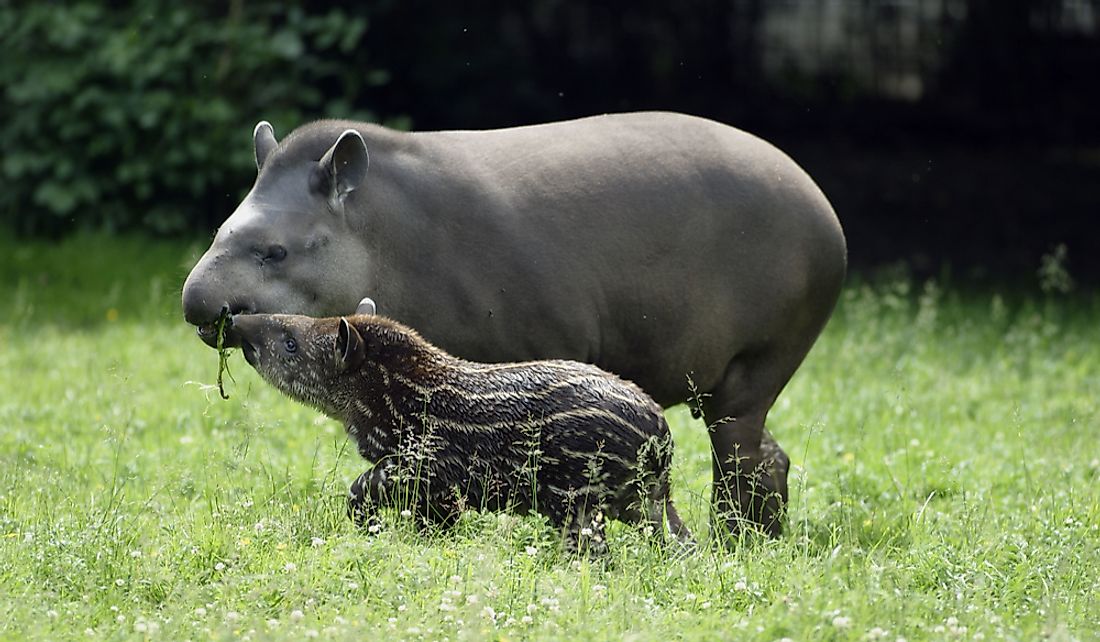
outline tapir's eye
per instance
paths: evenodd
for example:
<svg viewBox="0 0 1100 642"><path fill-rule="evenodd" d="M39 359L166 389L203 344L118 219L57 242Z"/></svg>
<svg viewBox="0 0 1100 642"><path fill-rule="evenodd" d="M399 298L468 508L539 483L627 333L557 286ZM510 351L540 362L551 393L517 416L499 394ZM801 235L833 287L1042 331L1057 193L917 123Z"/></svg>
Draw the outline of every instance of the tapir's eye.
<svg viewBox="0 0 1100 642"><path fill-rule="evenodd" d="M287 257L287 251L284 245L275 244L265 247L258 247L253 250L254 255L263 263L273 263L281 261Z"/></svg>
<svg viewBox="0 0 1100 642"><path fill-rule="evenodd" d="M285 350L289 353L294 353L298 350L298 345L297 341L293 338L287 338L284 344Z"/></svg>

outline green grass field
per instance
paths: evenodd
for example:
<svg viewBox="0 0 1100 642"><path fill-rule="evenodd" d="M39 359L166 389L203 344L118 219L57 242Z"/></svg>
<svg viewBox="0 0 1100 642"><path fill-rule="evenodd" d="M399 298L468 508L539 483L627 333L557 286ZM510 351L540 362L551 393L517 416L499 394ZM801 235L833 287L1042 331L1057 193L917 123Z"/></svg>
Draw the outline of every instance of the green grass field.
<svg viewBox="0 0 1100 642"><path fill-rule="evenodd" d="M773 411L769 426L793 459L788 533L779 541L747 542L729 553L706 547L710 471L705 430L681 407L668 412L676 438L674 496L705 546L687 557L653 548L633 528L613 528L607 561L576 560L562 554L555 534L538 517L469 514L449 533L420 535L397 515L387 515L388 529L373 539L355 531L343 514L344 489L366 466L346 443L341 426L278 395L234 354L226 402L213 389L218 359L181 320L177 301L182 279L201 247L89 237L59 245L0 243L0 633L4 639L302 640L318 639L887 640L1100 639L1100 300L1095 295L976 291L890 279L849 286L828 329Z"/></svg>

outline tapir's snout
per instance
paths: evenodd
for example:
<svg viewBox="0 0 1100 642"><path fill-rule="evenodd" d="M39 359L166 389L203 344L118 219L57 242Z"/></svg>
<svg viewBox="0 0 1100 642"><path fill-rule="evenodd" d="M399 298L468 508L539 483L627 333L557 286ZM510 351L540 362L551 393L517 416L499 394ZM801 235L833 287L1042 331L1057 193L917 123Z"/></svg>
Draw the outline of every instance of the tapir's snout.
<svg viewBox="0 0 1100 642"><path fill-rule="evenodd" d="M265 322L266 315L236 314L228 318L222 346L240 347L248 363L254 367L257 365L259 352L257 346L263 345L263 335L269 324Z"/></svg>

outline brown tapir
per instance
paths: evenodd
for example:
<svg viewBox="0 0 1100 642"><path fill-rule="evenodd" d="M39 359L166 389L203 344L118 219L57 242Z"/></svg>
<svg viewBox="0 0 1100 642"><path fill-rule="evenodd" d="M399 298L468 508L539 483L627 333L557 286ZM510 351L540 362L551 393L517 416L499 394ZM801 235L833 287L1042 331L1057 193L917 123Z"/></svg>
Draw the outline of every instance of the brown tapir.
<svg viewBox="0 0 1100 642"><path fill-rule="evenodd" d="M475 361L496 362L556 358L589 362L635 382L665 407L686 401L689 376L699 390L713 448L714 506L733 534L748 521L778 535L787 494L788 459L764 428L766 414L811 347L835 306L846 270L846 244L838 219L822 192L795 162L764 140L717 122L674 113L630 113L500 130L406 133L357 122L321 121L298 128L280 143L264 121L254 129L257 182L189 275L183 291L184 314L208 344L214 344L213 322L224 307L234 313L265 312L328 316L350 312L364 295L374 297L382 311L451 353Z"/></svg>

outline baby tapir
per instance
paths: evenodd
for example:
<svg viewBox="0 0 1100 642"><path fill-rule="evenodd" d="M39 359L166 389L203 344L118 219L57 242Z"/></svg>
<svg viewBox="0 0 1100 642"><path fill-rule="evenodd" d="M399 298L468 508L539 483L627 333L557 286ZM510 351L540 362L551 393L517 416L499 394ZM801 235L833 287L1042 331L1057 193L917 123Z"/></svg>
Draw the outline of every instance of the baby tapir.
<svg viewBox="0 0 1100 642"><path fill-rule="evenodd" d="M538 511L563 532L567 549L599 554L606 550L603 531L605 517L646 526L663 539L665 514L672 534L686 543L692 537L673 508L668 489L673 444L661 407L635 385L589 364L556 360L500 364L475 363L459 359L430 344L411 329L385 317L368 314L322 319L293 315L246 314L232 317L229 331L259 375L286 394L344 423L363 457L376 465L358 478L349 491L349 514L360 524L375 524L377 507L388 506L411 510L423 524L450 525L463 509Z"/></svg>

